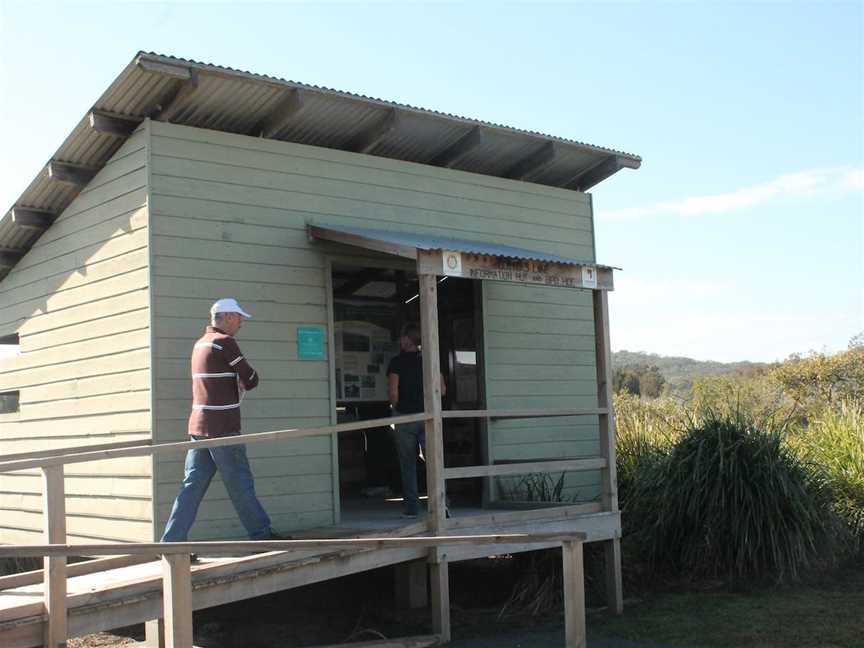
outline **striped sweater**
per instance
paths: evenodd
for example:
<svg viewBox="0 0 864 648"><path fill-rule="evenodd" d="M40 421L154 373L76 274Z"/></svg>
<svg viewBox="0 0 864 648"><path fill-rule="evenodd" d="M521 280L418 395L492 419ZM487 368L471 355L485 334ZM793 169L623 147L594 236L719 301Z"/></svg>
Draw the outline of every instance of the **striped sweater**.
<svg viewBox="0 0 864 648"><path fill-rule="evenodd" d="M255 389L260 378L243 356L234 338L218 328L207 326L203 335L194 345L191 358L193 402L188 424L188 435L218 437L241 432L240 404L241 387L245 390Z"/></svg>

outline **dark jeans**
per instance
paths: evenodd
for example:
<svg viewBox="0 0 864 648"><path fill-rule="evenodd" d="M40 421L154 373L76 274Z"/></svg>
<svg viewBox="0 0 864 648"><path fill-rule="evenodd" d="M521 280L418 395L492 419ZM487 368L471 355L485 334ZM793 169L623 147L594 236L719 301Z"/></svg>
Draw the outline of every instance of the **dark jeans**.
<svg viewBox="0 0 864 648"><path fill-rule="evenodd" d="M425 458L425 422L414 422L395 426L396 440L400 464L404 509L406 513L418 514L418 492L417 465L418 453L422 451ZM400 415L394 411L394 416Z"/></svg>
<svg viewBox="0 0 864 648"><path fill-rule="evenodd" d="M161 539L162 542L179 542L186 541L191 527L195 520L199 506L204 497L213 477L218 470L235 509L250 539L261 540L270 538L272 533L269 518L256 496L253 478L244 445L234 445L189 450L186 456L183 480ZM190 437L194 440L204 440L204 437Z"/></svg>

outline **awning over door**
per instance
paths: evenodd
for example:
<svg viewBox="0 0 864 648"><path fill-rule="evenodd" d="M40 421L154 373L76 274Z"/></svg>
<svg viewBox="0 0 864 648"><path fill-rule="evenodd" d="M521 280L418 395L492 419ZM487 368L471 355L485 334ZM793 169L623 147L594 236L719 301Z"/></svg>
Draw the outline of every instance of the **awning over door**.
<svg viewBox="0 0 864 648"><path fill-rule="evenodd" d="M570 288L598 290L613 290L613 267L506 245L433 236L415 233L363 228L308 225L310 240L328 241L416 260L418 273L486 280L492 280Z"/></svg>

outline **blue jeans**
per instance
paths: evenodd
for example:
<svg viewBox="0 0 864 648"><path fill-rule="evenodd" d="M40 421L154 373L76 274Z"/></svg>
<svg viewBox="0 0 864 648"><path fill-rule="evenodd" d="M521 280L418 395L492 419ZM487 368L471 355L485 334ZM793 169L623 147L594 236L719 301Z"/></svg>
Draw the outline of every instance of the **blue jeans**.
<svg viewBox="0 0 864 648"><path fill-rule="evenodd" d="M187 540L188 533L195 520L199 506L213 477L218 469L233 505L250 539L261 540L270 538L272 534L269 518L256 496L253 478L244 445L233 445L189 450L186 456L183 480L161 539L162 542L182 542ZM194 440L203 440L205 437L190 437Z"/></svg>
<svg viewBox="0 0 864 648"><path fill-rule="evenodd" d="M404 507L405 513L418 514L418 490L417 469L418 449L425 455L425 422L416 422L397 425L395 430L400 466ZM399 415L395 410L393 415Z"/></svg>

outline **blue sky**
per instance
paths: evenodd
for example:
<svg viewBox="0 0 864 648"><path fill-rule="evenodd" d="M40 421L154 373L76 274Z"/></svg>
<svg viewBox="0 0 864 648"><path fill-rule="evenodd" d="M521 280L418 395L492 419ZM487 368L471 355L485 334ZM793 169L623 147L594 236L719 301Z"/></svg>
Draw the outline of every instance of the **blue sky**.
<svg viewBox="0 0 864 648"><path fill-rule="evenodd" d="M642 169L622 172L593 189L599 261L622 267L611 302L613 348L719 360L778 360L794 352L842 349L864 326L864 2L776 3L341 3L55 3L0 0L0 209L8 209L86 111L140 48L350 91L571 138L642 155Z"/></svg>

